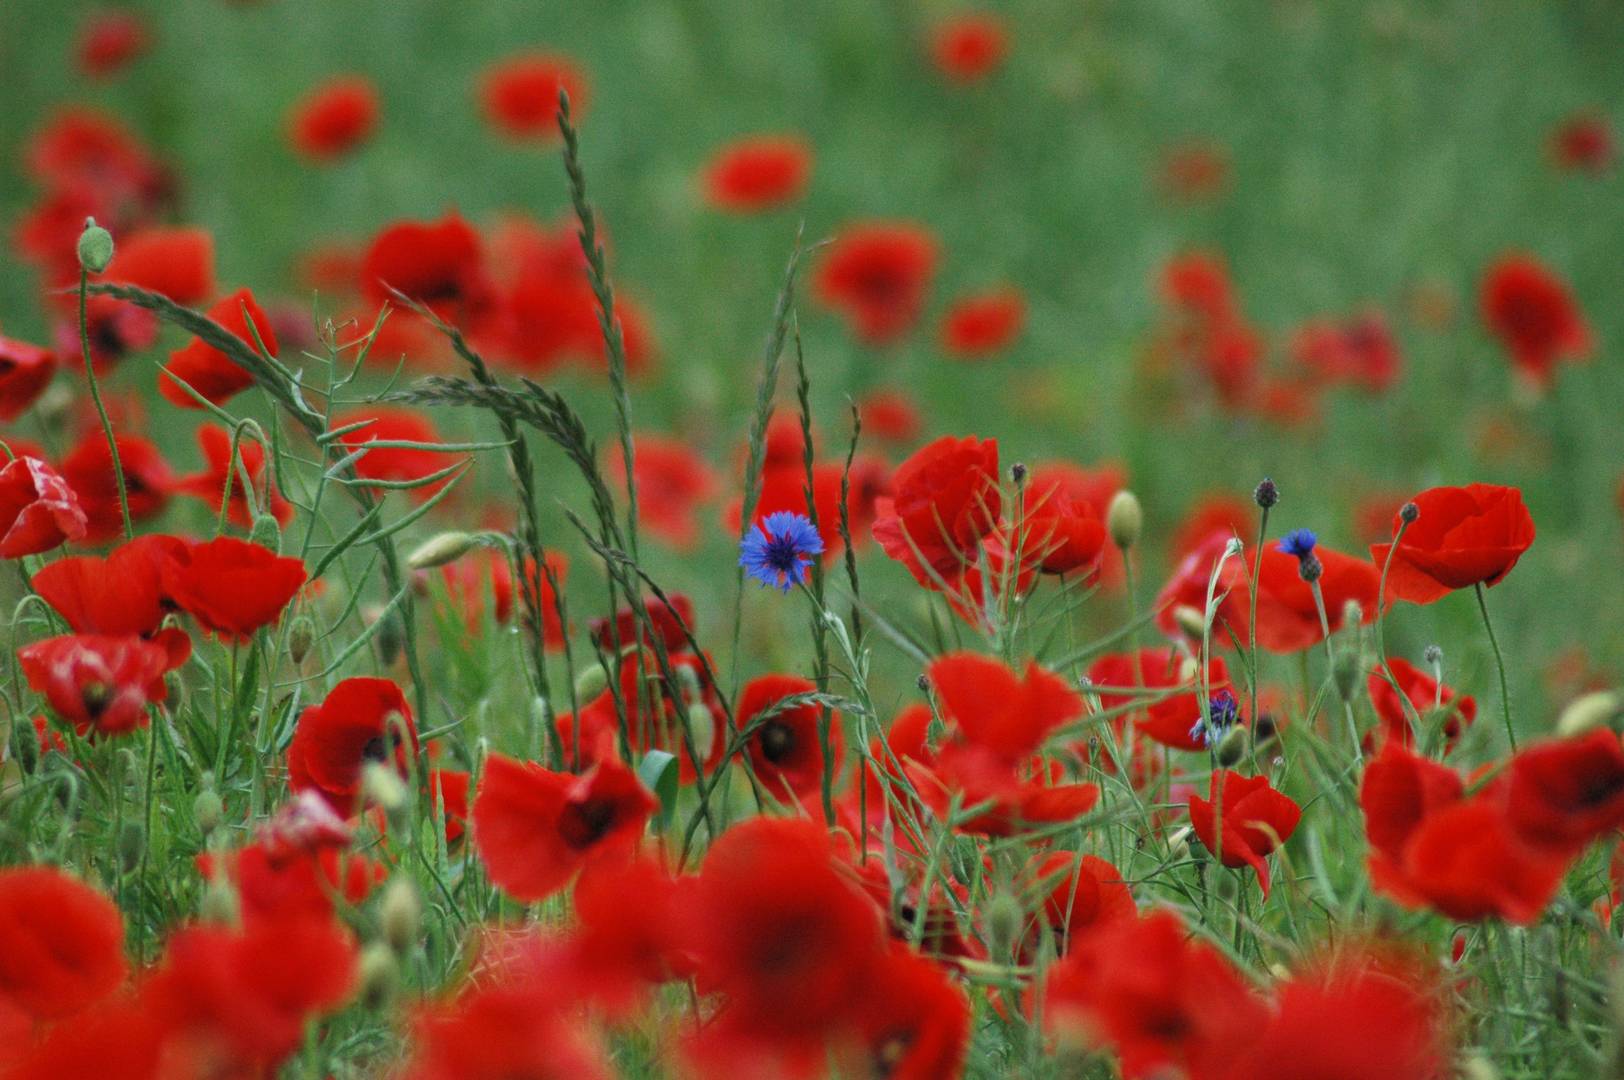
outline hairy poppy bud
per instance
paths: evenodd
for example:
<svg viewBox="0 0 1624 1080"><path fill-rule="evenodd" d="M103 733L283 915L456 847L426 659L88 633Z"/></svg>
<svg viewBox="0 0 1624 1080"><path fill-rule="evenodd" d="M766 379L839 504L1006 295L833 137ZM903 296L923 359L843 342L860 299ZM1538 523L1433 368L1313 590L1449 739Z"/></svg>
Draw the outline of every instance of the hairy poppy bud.
<svg viewBox="0 0 1624 1080"><path fill-rule="evenodd" d="M577 701L585 704L596 698L609 686L609 675L602 665L595 664L580 671L575 680L574 689Z"/></svg>
<svg viewBox="0 0 1624 1080"><path fill-rule="evenodd" d="M1271 508L1279 502L1279 493L1276 483L1266 476L1254 489L1254 500L1259 507L1265 509Z"/></svg>
<svg viewBox="0 0 1624 1080"><path fill-rule="evenodd" d="M984 924L987 943L992 957L997 960L1007 961L1012 955L1026 917L1026 913L1017 898L1000 890L988 899L984 912Z"/></svg>
<svg viewBox="0 0 1624 1080"><path fill-rule="evenodd" d="M1107 530L1114 544L1125 551L1134 546L1140 538L1143 526L1143 512L1140 502L1132 492L1125 489L1116 493L1108 505L1106 518Z"/></svg>
<svg viewBox="0 0 1624 1080"><path fill-rule="evenodd" d="M400 974L399 963L393 950L387 945L380 943L371 943L362 950L357 967L358 998L367 1009L378 1009L384 1007L393 999L399 988Z"/></svg>
<svg viewBox="0 0 1624 1080"><path fill-rule="evenodd" d="M1341 615L1341 626L1358 627L1364 620L1363 607L1356 598L1349 597L1344 603Z"/></svg>
<svg viewBox="0 0 1624 1080"><path fill-rule="evenodd" d="M1245 728L1238 726L1232 728L1223 736L1216 750L1217 763L1226 769L1237 765L1245 755L1249 736Z"/></svg>
<svg viewBox="0 0 1624 1080"><path fill-rule="evenodd" d="M16 761L24 773L32 775L38 765L40 756L39 740L32 724L15 725L11 733L11 759Z"/></svg>
<svg viewBox="0 0 1624 1080"><path fill-rule="evenodd" d="M1477 1054L1473 1054L1462 1061L1460 1074L1463 1080L1500 1080L1500 1074L1494 1065L1486 1058Z"/></svg>
<svg viewBox="0 0 1624 1080"><path fill-rule="evenodd" d="M1201 611L1190 605L1181 604L1174 606L1172 614L1175 623L1182 632L1193 638L1199 638L1203 637L1207 629L1205 620Z"/></svg>
<svg viewBox="0 0 1624 1080"><path fill-rule="evenodd" d="M407 563L411 569L418 570L442 566L455 561L476 546L476 538L467 532L459 531L447 531L436 534L421 544L408 556Z"/></svg>
<svg viewBox="0 0 1624 1080"><path fill-rule="evenodd" d="M382 616L382 623L376 635L376 643L381 663L386 667L392 665L400 656L404 646L404 630L398 616L392 612Z"/></svg>
<svg viewBox="0 0 1624 1080"><path fill-rule="evenodd" d="M120 867L126 872L133 870L138 866L146 845L145 829L139 820L126 820L122 825L118 834L116 843Z"/></svg>
<svg viewBox="0 0 1624 1080"><path fill-rule="evenodd" d="M713 748L715 737L715 719L709 707L702 702L694 702L687 708L687 714L689 731L694 742L695 750L701 761L707 760Z"/></svg>
<svg viewBox="0 0 1624 1080"><path fill-rule="evenodd" d="M110 232L96 223L94 217L86 218L85 226L78 240L77 256L81 266L90 273L102 273L113 259L114 249L114 241Z"/></svg>
<svg viewBox="0 0 1624 1080"><path fill-rule="evenodd" d="M194 799L193 806L194 820L205 839L222 825L224 808L222 799L212 786L205 786Z"/></svg>
<svg viewBox="0 0 1624 1080"><path fill-rule="evenodd" d="M281 532L280 524L272 514L261 513L254 519L250 533L250 540L274 552L280 552Z"/></svg>
<svg viewBox="0 0 1624 1080"><path fill-rule="evenodd" d="M289 629L288 646L289 656L295 665L302 663L315 641L315 629L313 621L308 615L299 615L292 623Z"/></svg>
<svg viewBox="0 0 1624 1080"><path fill-rule="evenodd" d="M1572 702L1560 713L1555 730L1559 737L1572 737L1615 723L1624 713L1624 700L1616 691L1604 690L1583 695Z"/></svg>
<svg viewBox="0 0 1624 1080"><path fill-rule="evenodd" d="M1362 660L1357 651L1352 649L1344 649L1336 654L1332 664L1333 681L1338 695L1343 702L1351 702L1359 685L1363 670Z"/></svg>
<svg viewBox="0 0 1624 1080"><path fill-rule="evenodd" d="M218 876L209 882L203 894L199 909L199 916L205 922L220 924L235 924L239 919L239 900L236 891L223 876Z"/></svg>
<svg viewBox="0 0 1624 1080"><path fill-rule="evenodd" d="M393 814L404 808L408 795L405 785L392 767L380 762L369 762L362 772L362 789L370 803L383 809L386 813Z"/></svg>
<svg viewBox="0 0 1624 1080"><path fill-rule="evenodd" d="M416 943L421 923L421 908L414 886L405 878L396 874L387 886L380 904L380 917L383 939L397 955L405 956Z"/></svg>

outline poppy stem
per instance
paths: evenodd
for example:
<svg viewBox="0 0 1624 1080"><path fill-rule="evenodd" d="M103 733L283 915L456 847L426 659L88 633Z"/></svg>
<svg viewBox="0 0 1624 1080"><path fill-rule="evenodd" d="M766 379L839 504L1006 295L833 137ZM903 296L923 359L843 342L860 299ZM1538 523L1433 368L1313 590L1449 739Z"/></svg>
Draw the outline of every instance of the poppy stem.
<svg viewBox="0 0 1624 1080"><path fill-rule="evenodd" d="M1515 753L1517 746L1511 715L1509 693L1502 653L1492 626L1485 599L1483 586L1480 581L1474 587L1482 618L1495 659L1501 695L1502 710L1510 748Z"/></svg>
<svg viewBox="0 0 1624 1080"><path fill-rule="evenodd" d="M1253 563L1250 589L1248 630L1250 699L1247 721L1254 733L1257 729L1258 680L1257 607L1262 554L1267 533L1270 506L1262 506L1260 513L1260 522L1253 552ZM1248 740L1253 773L1257 772L1256 742L1255 738Z"/></svg>
<svg viewBox="0 0 1624 1080"><path fill-rule="evenodd" d="M107 442L119 500L124 535L127 540L134 537L125 477L110 418L100 394L98 381L94 369L88 331L87 301L88 271L81 266L78 294L78 312L79 334L88 385Z"/></svg>

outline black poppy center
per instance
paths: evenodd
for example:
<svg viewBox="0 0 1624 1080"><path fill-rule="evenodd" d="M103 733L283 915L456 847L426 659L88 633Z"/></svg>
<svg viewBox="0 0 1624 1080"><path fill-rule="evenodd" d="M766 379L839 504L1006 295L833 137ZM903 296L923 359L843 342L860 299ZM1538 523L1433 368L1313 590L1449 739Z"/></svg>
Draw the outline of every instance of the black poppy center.
<svg viewBox="0 0 1624 1080"><path fill-rule="evenodd" d="M105 683L97 682L87 682L81 689L80 698L87 713L93 718L99 716L111 703L113 696L112 688Z"/></svg>
<svg viewBox="0 0 1624 1080"><path fill-rule="evenodd" d="M381 734L369 738L362 748L361 755L364 761L385 762L389 756L389 741Z"/></svg>
<svg viewBox="0 0 1624 1080"><path fill-rule="evenodd" d="M778 764L792 755L796 748L796 733L789 725L775 720L764 725L759 736L759 740L763 755L770 762Z"/></svg>
<svg viewBox="0 0 1624 1080"><path fill-rule="evenodd" d="M568 846L577 849L585 849L600 841L616 823L616 808L614 802L598 799L567 805L561 815L558 828L561 837Z"/></svg>

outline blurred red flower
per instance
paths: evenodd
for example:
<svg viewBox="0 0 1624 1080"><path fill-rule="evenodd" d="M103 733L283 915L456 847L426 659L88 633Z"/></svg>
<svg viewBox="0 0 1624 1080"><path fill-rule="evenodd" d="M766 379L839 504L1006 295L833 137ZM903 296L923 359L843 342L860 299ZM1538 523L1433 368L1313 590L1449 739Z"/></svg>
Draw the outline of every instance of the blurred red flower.
<svg viewBox="0 0 1624 1080"><path fill-rule="evenodd" d="M158 389L167 400L182 408L200 409L204 408L179 384L183 382L212 404L220 405L254 384L254 377L223 352L199 339L172 353L166 371L160 377ZM274 358L280 349L271 322L248 289L242 288L209 307L207 316L240 340L251 352L260 353L260 344Z"/></svg>
<svg viewBox="0 0 1624 1080"><path fill-rule="evenodd" d="M953 586L967 567L976 564L982 539L995 529L1001 510L997 441L973 437L942 437L917 451L898 467L891 480L892 495L877 499L873 536L888 556L904 564L922 586L937 590L939 580Z"/></svg>
<svg viewBox="0 0 1624 1080"><path fill-rule="evenodd" d="M1422 492L1413 498L1420 515L1404 532L1400 544L1376 544L1370 548L1373 563L1379 568L1392 558L1387 573L1388 596L1418 604L1431 604L1452 590L1480 584L1491 587L1503 579L1535 540L1535 528L1518 488L1485 484L1471 484L1464 487L1435 487ZM1401 521L1395 513L1392 530L1396 536Z"/></svg>
<svg viewBox="0 0 1624 1080"><path fill-rule="evenodd" d="M943 966L901 944L894 942L872 975L857 1011L858 1049L847 1075L862 1075L863 1069L880 1069L888 1080L927 1080L962 1075L970 1037L970 1009L965 994Z"/></svg>
<svg viewBox="0 0 1624 1080"><path fill-rule="evenodd" d="M57 357L47 349L24 342L0 336L0 421L10 422L15 420L33 405L48 386L57 369Z"/></svg>
<svg viewBox="0 0 1624 1080"><path fill-rule="evenodd" d="M804 139L793 135L763 135L742 138L721 148L703 170L703 185L706 199L714 208L741 213L753 213L773 209L800 197L806 187L812 165L812 150Z"/></svg>
<svg viewBox="0 0 1624 1080"><path fill-rule="evenodd" d="M1421 718L1426 718L1437 700L1445 711L1439 728L1446 753L1476 716L1477 704L1473 696L1460 694L1400 657L1389 657L1385 664L1399 691L1377 670L1368 676L1368 689L1374 709L1381 722L1381 738L1396 740L1407 746L1413 745L1415 737L1399 692Z"/></svg>
<svg viewBox="0 0 1624 1080"><path fill-rule="evenodd" d="M168 668L169 654L163 646L135 636L61 635L22 647L16 652L29 686L44 695L58 715L83 736L93 731L105 735L125 734L147 724L147 703L162 701L165 697L163 677Z"/></svg>
<svg viewBox="0 0 1624 1080"><path fill-rule="evenodd" d="M1020 544L1022 563L1034 563L1043 573L1064 574L1082 571L1091 577L1101 561L1106 545L1106 530L1102 517L1091 502L1075 497L1071 486L1051 471L1034 471L1029 477L1021 503L1022 517L1014 532L1015 541Z"/></svg>
<svg viewBox="0 0 1624 1080"><path fill-rule="evenodd" d="M819 728L820 707L811 703L779 710L759 724L745 747L758 777L773 796L789 804L817 797L825 771ZM787 697L816 692L813 682L793 675L768 674L752 680L744 686L734 710L740 732L749 730L753 723ZM830 711L830 769L837 772L843 753L839 712Z"/></svg>
<svg viewBox="0 0 1624 1080"><path fill-rule="evenodd" d="M119 239L112 262L102 276L105 281L133 285L165 296L179 304L193 306L209 300L216 292L214 240L211 233L204 228L185 226L151 226ZM241 323L229 324L211 311L211 316L230 328L241 329Z"/></svg>
<svg viewBox="0 0 1624 1080"><path fill-rule="evenodd" d="M1513 756L1505 777L1505 797L1510 824L1525 841L1537 847L1576 855L1592 842L1624 826L1624 750L1616 733L1604 728L1576 738L1543 740L1523 748Z"/></svg>
<svg viewBox="0 0 1624 1080"><path fill-rule="evenodd" d="M377 441L427 443L439 443L441 437L430 421L419 413L406 408L372 406L335 416L332 421L333 428L343 428L366 421L367 425L341 437L340 441L347 450L353 451ZM356 474L365 479L383 481L419 481L439 471L446 465L446 454L426 447L387 446L371 449L354 464ZM433 496L449 481L449 476L435 483L410 489L411 498L422 501Z"/></svg>
<svg viewBox="0 0 1624 1080"><path fill-rule="evenodd" d="M911 395L900 389L878 389L870 392L859 401L858 410L864 436L898 444L907 444L916 441L922 426L919 410Z"/></svg>
<svg viewBox="0 0 1624 1080"><path fill-rule="evenodd" d="M1008 348L1020 336L1026 316L1026 302L1021 292L1011 287L1005 287L962 297L954 301L943 318L940 337L943 349L950 355L962 359L983 359Z"/></svg>
<svg viewBox="0 0 1624 1080"><path fill-rule="evenodd" d="M123 526L116 480L109 448L103 432L89 431L61 462L60 473L78 497L87 519L87 530L81 542L85 544L98 544L121 534ZM155 445L141 436L114 436L125 481L127 501L132 521L139 522L158 515L168 503L173 483L173 474Z"/></svg>
<svg viewBox="0 0 1624 1080"><path fill-rule="evenodd" d="M493 754L488 757L473 803L474 844L492 881L510 895L525 902L540 901L559 891L588 860L630 856L641 839L645 824L657 804L632 771L616 760L602 760L580 775L550 771L538 764Z"/></svg>
<svg viewBox="0 0 1624 1080"><path fill-rule="evenodd" d="M1294 360L1314 376L1329 382L1345 382L1378 394L1390 389L1400 373L1402 358L1397 342L1384 314L1373 309L1346 320L1316 319L1303 324L1293 336L1290 347Z"/></svg>
<svg viewBox="0 0 1624 1080"><path fill-rule="evenodd" d="M288 117L289 137L296 151L307 159L327 163L349 154L370 138L376 126L379 108L377 93L370 80L358 75L336 76L316 86L294 105Z"/></svg>
<svg viewBox="0 0 1624 1080"><path fill-rule="evenodd" d="M1567 118L1554 129L1549 140L1549 150L1554 163L1561 169L1599 173L1611 166L1615 151L1615 142L1607 117L1597 113L1581 112Z"/></svg>
<svg viewBox="0 0 1624 1080"><path fill-rule="evenodd" d="M573 122L578 123L587 106L588 90L585 74L569 57L538 52L517 54L490 66L483 76L480 93L485 117L498 132L511 139L535 139L546 143L560 137L556 119L561 90L568 93Z"/></svg>
<svg viewBox="0 0 1624 1080"><path fill-rule="evenodd" d="M1203 685L1209 695L1230 687L1226 662L1221 657L1210 657L1205 682L1199 678L1199 663L1170 648L1144 648L1135 653L1109 654L1098 659L1088 668L1088 676L1098 694L1102 710L1112 710L1134 703L1140 696L1139 687L1159 699L1127 714L1138 731L1158 743L1174 749L1199 750L1206 745L1192 734L1192 729L1205 713L1202 703ZM1184 687L1185 692L1173 694L1167 692Z"/></svg>
<svg viewBox="0 0 1624 1080"><path fill-rule="evenodd" d="M1135 918L1137 910L1129 888L1117 867L1100 857L1069 851L1053 851L1036 859L1028 872L1042 895L1043 929L1054 936L1057 955L1064 955L1086 936L1123 919ZM1027 952L1035 952L1035 944L1028 942Z"/></svg>
<svg viewBox="0 0 1624 1080"><path fill-rule="evenodd" d="M814 294L820 303L844 316L854 332L864 343L877 346L893 343L909 331L919 317L939 256L939 246L934 236L920 225L896 222L874 222L848 226L835 237L818 268L814 281Z"/></svg>
<svg viewBox="0 0 1624 1080"><path fill-rule="evenodd" d="M468 328L489 312L495 296L485 269L479 233L454 211L433 222L403 221L386 226L375 235L362 258L359 285L364 298L374 304L392 300L391 287L433 310L441 318Z"/></svg>
<svg viewBox="0 0 1624 1080"><path fill-rule="evenodd" d="M1501 341L1520 375L1537 388L1547 387L1553 379L1557 362L1587 360L1595 347L1593 332L1565 282L1533 256L1515 252L1504 255L1486 269L1480 288L1481 313L1488 330Z"/></svg>
<svg viewBox="0 0 1624 1080"><path fill-rule="evenodd" d="M81 73L92 79L106 78L116 73L148 50L150 39L146 23L136 12L123 10L109 10L95 13L81 25L76 41L75 50L77 64Z"/></svg>
<svg viewBox="0 0 1624 1080"><path fill-rule="evenodd" d="M1003 63L1009 47L1007 30L1002 20L988 13L968 13L940 21L932 30L930 46L931 57L938 70L952 81L966 83L977 81L996 71Z"/></svg>
<svg viewBox="0 0 1624 1080"><path fill-rule="evenodd" d="M111 995L123 982L127 969L123 948L124 930L119 910L107 896L63 872L49 866L0 869L0 1003L18 1009L36 1022L57 1021L73 1015Z"/></svg>
<svg viewBox="0 0 1624 1080"><path fill-rule="evenodd" d="M389 679L371 677L352 677L337 683L320 704L309 706L301 713L286 755L291 790L318 792L339 815L354 813L365 766L370 763L391 763L404 777L410 764L405 743L409 741L414 755L417 747L417 735L412 713L399 687Z"/></svg>
<svg viewBox="0 0 1624 1080"><path fill-rule="evenodd" d="M1301 577L1299 560L1281 549L1281 541L1274 541L1263 549L1258 577L1256 638L1259 646L1273 652L1287 653L1309 648L1323 640L1324 634L1312 586ZM1318 583L1331 633L1341 630L1348 601L1358 602L1362 624L1372 623L1379 610L1380 566L1317 544L1313 552L1323 568ZM1232 592L1223 613L1238 641L1247 642L1250 611L1240 607L1241 598Z"/></svg>
<svg viewBox="0 0 1624 1080"><path fill-rule="evenodd" d="M686 442L675 437L644 433L634 438L634 477L638 491L638 513L640 526L681 551L692 551L700 538L695 514L697 507L713 497L717 489L715 472L704 458ZM618 443L610 448L606 456L605 471L611 482L624 489L624 460Z"/></svg>
<svg viewBox="0 0 1624 1080"><path fill-rule="evenodd" d="M17 457L0 469L0 558L13 559L48 551L70 540L82 540L87 534L87 514L68 482L45 462L33 457Z"/></svg>
<svg viewBox="0 0 1624 1080"><path fill-rule="evenodd" d="M253 522L242 474L246 471L248 482L255 491L255 502L260 513L268 513L284 527L291 519L292 507L280 494L266 468L265 450L258 441L245 433L238 441L235 463L233 459L230 432L217 424L200 424L196 431L197 440L205 458L205 469L199 473L177 478L172 490L201 499L217 510L221 507L229 478L230 492L228 520L242 528L252 528Z"/></svg>
<svg viewBox="0 0 1624 1080"><path fill-rule="evenodd" d="M221 537L173 554L162 567L162 583L165 594L182 610L225 641L246 641L257 629L275 623L306 580L307 572L301 559L280 556L262 545L230 537Z"/></svg>

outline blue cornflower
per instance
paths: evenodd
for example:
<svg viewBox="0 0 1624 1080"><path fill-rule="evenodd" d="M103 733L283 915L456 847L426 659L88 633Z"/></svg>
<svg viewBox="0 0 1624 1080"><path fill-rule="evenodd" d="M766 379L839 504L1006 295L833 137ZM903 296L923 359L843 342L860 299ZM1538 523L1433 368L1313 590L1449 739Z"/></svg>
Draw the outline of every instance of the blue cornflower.
<svg viewBox="0 0 1624 1080"><path fill-rule="evenodd" d="M1308 529L1304 528L1295 530L1286 534L1279 544L1279 550L1302 560L1312 555L1317 543L1316 533Z"/></svg>
<svg viewBox="0 0 1624 1080"><path fill-rule="evenodd" d="M769 515L746 535L741 544L740 564L753 577L765 585L774 586L787 593L794 585L808 581L811 557L823 553L824 545L816 529L805 515L782 511Z"/></svg>
<svg viewBox="0 0 1624 1080"><path fill-rule="evenodd" d="M1215 746L1238 721L1238 702L1229 690L1220 690L1209 699L1206 715L1198 718L1190 730L1190 739L1209 747Z"/></svg>

